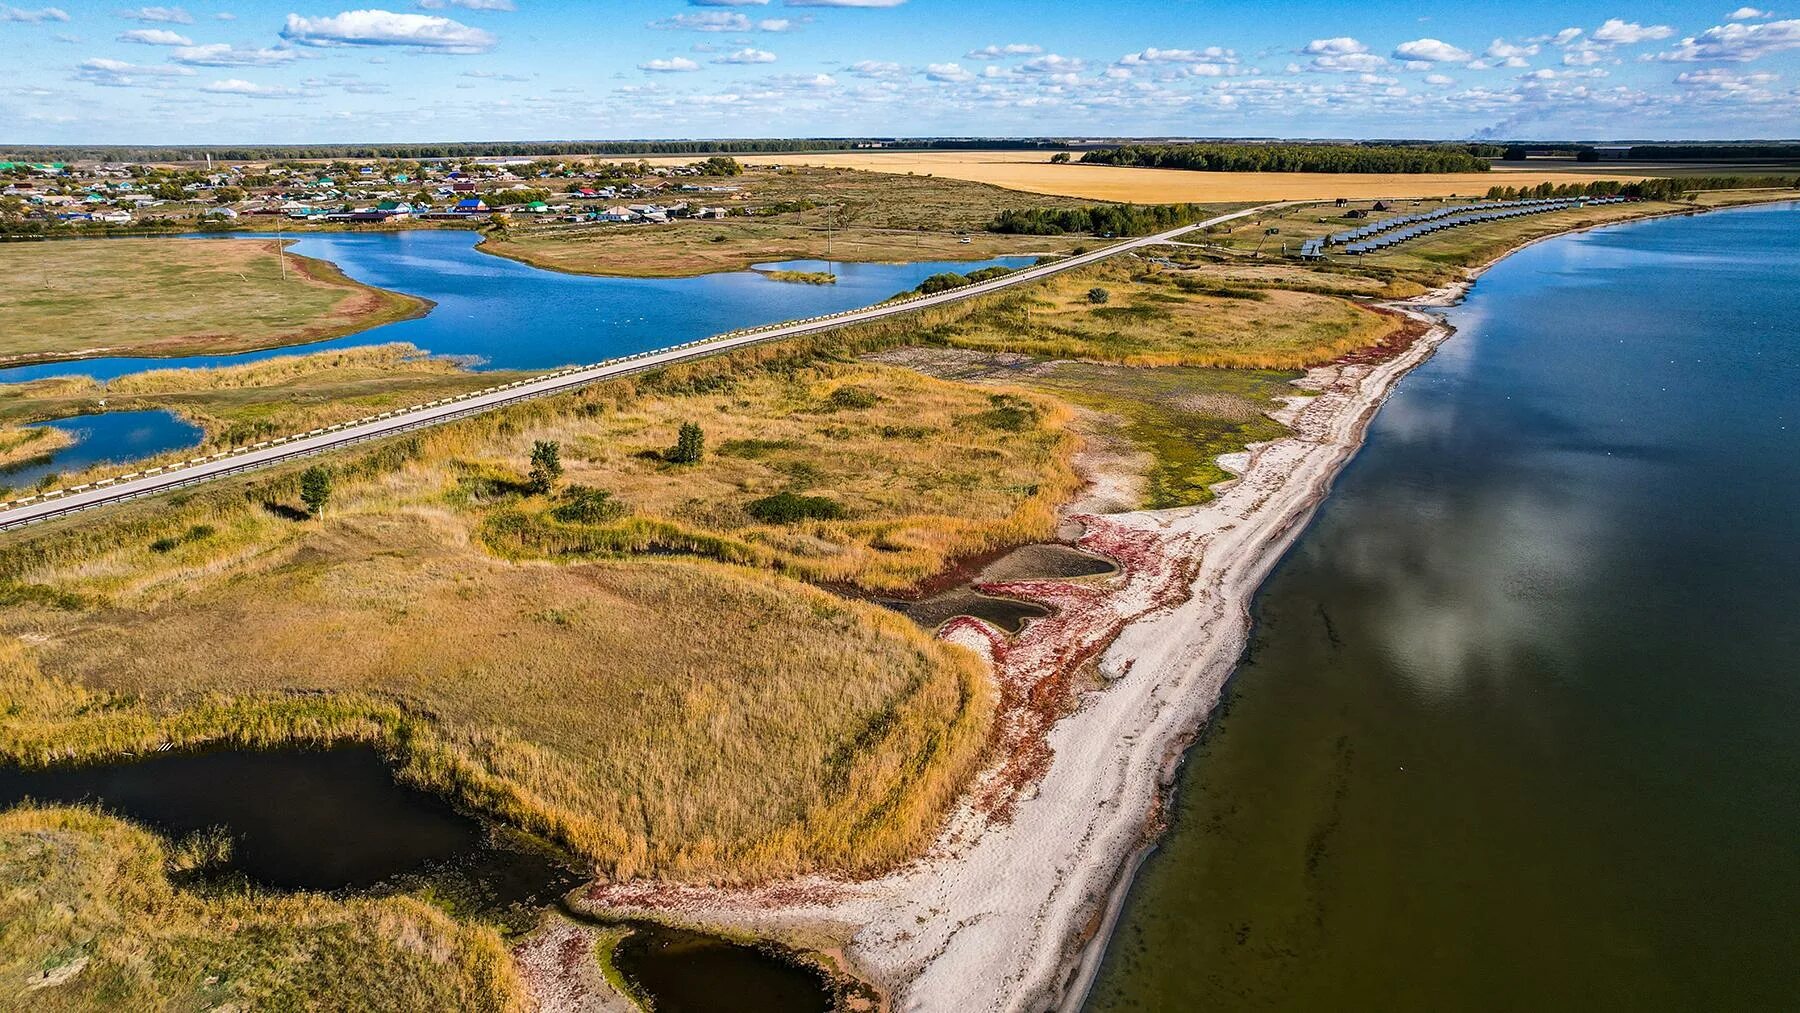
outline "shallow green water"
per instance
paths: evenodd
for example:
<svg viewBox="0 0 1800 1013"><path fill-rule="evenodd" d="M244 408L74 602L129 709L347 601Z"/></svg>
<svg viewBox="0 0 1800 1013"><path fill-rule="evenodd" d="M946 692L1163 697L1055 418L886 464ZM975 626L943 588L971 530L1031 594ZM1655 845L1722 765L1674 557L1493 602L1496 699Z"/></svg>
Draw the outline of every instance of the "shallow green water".
<svg viewBox="0 0 1800 1013"><path fill-rule="evenodd" d="M1623 226L1537 245L1498 265L1451 316L1460 333L1401 385L1313 525L1259 594L1252 649L1181 777L1173 830L1137 880L1088 1006L1095 1010L1280 1009L1284 1010L1800 1009L1800 333L1800 208L1790 205Z"/></svg>

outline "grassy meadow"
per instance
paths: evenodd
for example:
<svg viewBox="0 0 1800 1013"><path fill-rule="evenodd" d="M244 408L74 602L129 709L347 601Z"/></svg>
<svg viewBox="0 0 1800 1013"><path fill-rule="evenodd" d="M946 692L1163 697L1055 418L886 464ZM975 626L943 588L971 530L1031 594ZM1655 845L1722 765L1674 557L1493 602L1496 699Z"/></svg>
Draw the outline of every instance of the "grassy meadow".
<svg viewBox="0 0 1800 1013"><path fill-rule="evenodd" d="M329 263L285 253L274 240L197 240L161 238L0 243L0 272L9 282L0 292L0 315L9 325L0 340L0 364L102 354L152 356L229 353L326 339L422 313L429 307L420 299L355 283Z"/></svg>
<svg viewBox="0 0 1800 1013"><path fill-rule="evenodd" d="M977 311L926 332L931 343L986 351L1020 353L1038 357L1094 360L1136 366L1180 365L1289 370L1318 364L1382 341L1400 329L1395 319L1336 296L1265 286L1253 286L1128 258L1074 271L985 300Z"/></svg>
<svg viewBox="0 0 1800 1013"><path fill-rule="evenodd" d="M190 865L191 855L144 830L91 810L23 806L0 814L0 1007L32 1011L258 1009L358 1010L377 995L385 1011L465 1010L522 1013L528 1006L506 949L492 930L460 923L423 902L405 896L375 900L194 891L177 888L169 877Z"/></svg>
<svg viewBox="0 0 1800 1013"><path fill-rule="evenodd" d="M335 491L323 518L303 519L291 472L129 508L101 524L63 524L15 538L0 568L0 629L15 648L0 667L0 696L15 719L0 731L0 755L31 762L142 749L159 742L364 739L401 753L411 777L567 843L608 873L752 878L816 868L867 869L901 860L922 844L983 747L992 691L977 662L883 608L833 596L790 578L891 589L937 572L955 555L1048 534L1072 483L1061 410L1029 395L969 388L890 368L846 363L765 366L750 355L507 410L401 440L334 465ZM555 494L530 492L526 460L538 440L560 443L565 474ZM835 505L830 517L768 521L752 509L781 494ZM709 449L695 465L665 460L681 421L701 423Z"/></svg>

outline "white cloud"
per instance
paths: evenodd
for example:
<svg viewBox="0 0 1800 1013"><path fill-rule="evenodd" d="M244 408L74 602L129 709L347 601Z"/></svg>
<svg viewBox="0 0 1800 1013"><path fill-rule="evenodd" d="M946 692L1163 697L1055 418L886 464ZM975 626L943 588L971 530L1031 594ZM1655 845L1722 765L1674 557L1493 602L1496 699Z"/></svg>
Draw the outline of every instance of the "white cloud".
<svg viewBox="0 0 1800 1013"><path fill-rule="evenodd" d="M678 73L699 71L702 67L694 61L681 57L675 57L666 59L654 59L638 64L638 69L646 72L657 73Z"/></svg>
<svg viewBox="0 0 1800 1013"><path fill-rule="evenodd" d="M1308 63L1307 68L1315 71L1333 73L1367 73L1386 67L1390 61L1378 54L1351 52L1353 53L1333 54L1329 53L1317 56Z"/></svg>
<svg viewBox="0 0 1800 1013"><path fill-rule="evenodd" d="M877 8L890 8L902 5L907 0L785 0L786 6L803 7Z"/></svg>
<svg viewBox="0 0 1800 1013"><path fill-rule="evenodd" d="M764 50L748 47L737 50L727 55L716 58L713 62L724 64L758 64L775 62L777 58L774 53Z"/></svg>
<svg viewBox="0 0 1800 1013"><path fill-rule="evenodd" d="M1656 55L1656 60L1682 62L1708 61L1747 62L1773 53L1800 48L1800 20L1792 19L1754 24L1736 23L1709 28L1698 36L1683 39L1672 49Z"/></svg>
<svg viewBox="0 0 1800 1013"><path fill-rule="evenodd" d="M165 29L138 29L124 32L117 37L117 41L159 46L192 46L193 42L190 38Z"/></svg>
<svg viewBox="0 0 1800 1013"><path fill-rule="evenodd" d="M215 43L204 45L176 48L169 57L173 62L194 66L224 67L231 66L274 66L284 64L299 58L300 54L296 50L280 48L240 49L225 43Z"/></svg>
<svg viewBox="0 0 1800 1013"><path fill-rule="evenodd" d="M29 10L0 4L0 22L30 23L53 22L68 22L71 18L64 10L54 7L48 7Z"/></svg>
<svg viewBox="0 0 1800 1013"><path fill-rule="evenodd" d="M1567 46L1583 34L1583 29L1571 27L1559 31L1545 40L1558 47Z"/></svg>
<svg viewBox="0 0 1800 1013"><path fill-rule="evenodd" d="M1432 38L1424 38L1402 43L1396 46L1393 55L1394 59L1415 63L1466 63L1473 59L1472 54L1451 44Z"/></svg>
<svg viewBox="0 0 1800 1013"><path fill-rule="evenodd" d="M237 20L237 14L227 11L222 11L215 14L214 18L219 21L229 22Z"/></svg>
<svg viewBox="0 0 1800 1013"><path fill-rule="evenodd" d="M260 85L240 79L227 79L212 82L201 87L201 90L209 93L235 95L257 98L280 98L303 94L295 89L283 87Z"/></svg>
<svg viewBox="0 0 1800 1013"><path fill-rule="evenodd" d="M1037 55L1044 52L1043 47L1033 44L1014 43L1003 45L989 45L965 54L966 58L977 60L991 60L1014 56Z"/></svg>
<svg viewBox="0 0 1800 1013"><path fill-rule="evenodd" d="M192 24L194 20L190 14L180 7L147 6L118 12L120 17L130 20L151 23L165 23Z"/></svg>
<svg viewBox="0 0 1800 1013"><path fill-rule="evenodd" d="M794 22L788 19L764 19L757 22L756 26L759 30L767 32L787 32L793 28Z"/></svg>
<svg viewBox="0 0 1800 1013"><path fill-rule="evenodd" d="M753 23L745 15L734 12L715 11L695 14L679 14L649 23L650 28L669 30L686 30L708 32L730 32L737 33L750 32Z"/></svg>
<svg viewBox="0 0 1800 1013"><path fill-rule="evenodd" d="M1325 39L1314 39L1302 49L1303 53L1310 55L1331 55L1335 56L1368 53L1368 47L1356 39L1349 37L1337 37Z"/></svg>
<svg viewBox="0 0 1800 1013"><path fill-rule="evenodd" d="M1072 58L1052 53L1033 58L1019 65L1021 71L1034 74L1064 74L1077 73L1085 67L1085 61L1078 58Z"/></svg>
<svg viewBox="0 0 1800 1013"><path fill-rule="evenodd" d="M1535 44L1519 45L1510 44L1501 39L1497 38L1490 43L1483 55L1489 59L1504 60L1536 56L1540 51L1540 46Z"/></svg>
<svg viewBox="0 0 1800 1013"><path fill-rule="evenodd" d="M1728 20L1737 21L1761 19L1771 16L1771 12L1752 7L1746 6L1737 9L1726 15Z"/></svg>
<svg viewBox="0 0 1800 1013"><path fill-rule="evenodd" d="M94 58L82 62L76 67L75 79L108 87L133 87L166 83L167 78L193 75L193 71L178 67L137 65L108 58Z"/></svg>
<svg viewBox="0 0 1800 1013"><path fill-rule="evenodd" d="M957 63L936 63L928 65L926 69L926 75L930 80L951 83L964 83L974 80L975 75Z"/></svg>
<svg viewBox="0 0 1800 1013"><path fill-rule="evenodd" d="M1675 34L1674 28L1664 25L1655 25L1647 26L1622 20L1617 17L1608 20L1592 33L1591 37L1594 41L1608 45L1631 45L1668 38Z"/></svg>
<svg viewBox="0 0 1800 1013"><path fill-rule="evenodd" d="M1423 81L1428 84L1436 86L1447 86L1455 84L1455 79L1445 75L1433 73L1424 76Z"/></svg>
<svg viewBox="0 0 1800 1013"><path fill-rule="evenodd" d="M875 78L887 78L897 76L902 72L903 68L899 63L882 61L863 60L849 65L846 69L853 74L860 77Z"/></svg>
<svg viewBox="0 0 1800 1013"><path fill-rule="evenodd" d="M435 52L465 54L487 52L498 40L490 33L444 17L376 10L345 11L334 16L311 18L289 13L280 37L297 44L316 47L367 46L400 46Z"/></svg>
<svg viewBox="0 0 1800 1013"><path fill-rule="evenodd" d="M418 0L418 7L435 10L447 7L456 7L470 10L485 11L513 11L517 8L512 0Z"/></svg>

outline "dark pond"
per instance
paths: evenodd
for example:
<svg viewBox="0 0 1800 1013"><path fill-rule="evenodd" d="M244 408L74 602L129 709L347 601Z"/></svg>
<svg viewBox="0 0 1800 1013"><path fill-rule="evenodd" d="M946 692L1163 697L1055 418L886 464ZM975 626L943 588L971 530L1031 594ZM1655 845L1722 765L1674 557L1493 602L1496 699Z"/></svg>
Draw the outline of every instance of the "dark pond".
<svg viewBox="0 0 1800 1013"><path fill-rule="evenodd" d="M0 488L29 489L46 475L71 474L103 463L121 463L197 446L201 443L205 432L199 427L163 410L113 412L73 417L39 424L44 427L58 429L70 434L74 442L42 458L29 460L8 468L0 468Z"/></svg>
<svg viewBox="0 0 1800 1013"><path fill-rule="evenodd" d="M1172 830L1135 883L1089 1004L1093 1010L1253 1009L1438 1010L1767 1010L1800 1008L1800 532L1800 206L1793 204L1626 225L1536 245L1497 265L1450 316L1460 332L1399 386L1318 516L1257 597L1252 648L1180 778Z"/></svg>
<svg viewBox="0 0 1800 1013"><path fill-rule="evenodd" d="M820 973L767 951L716 937L648 923L633 923L633 932L619 943L613 952L613 964L633 985L652 998L656 1013L827 1013L834 1005L831 992Z"/></svg>
<svg viewBox="0 0 1800 1013"><path fill-rule="evenodd" d="M1066 579L1115 573L1118 568L1109 561L1062 544L1036 544L1019 547L990 562L972 576L948 588L914 599L885 599L881 603L900 612L927 629L935 629L958 615L979 618L1012 635L1021 631L1028 620L1048 616L1052 610L1035 603L985 594L976 589L982 584L1039 579Z"/></svg>
<svg viewBox="0 0 1800 1013"><path fill-rule="evenodd" d="M233 841L229 862L217 872L240 875L256 884L278 890L363 890L380 886L402 888L425 882L476 908L492 912L549 902L580 880L548 849L469 817L438 796L395 781L388 763L371 746L343 745L325 749L260 751L227 749L151 755L122 762L35 770L0 767L0 809L30 799L46 803L92 803L176 839L222 827Z"/></svg>
<svg viewBox="0 0 1800 1013"><path fill-rule="evenodd" d="M754 270L681 278L644 279L577 275L547 271L477 251L478 234L469 231L419 230L377 233L318 233L298 237L293 252L333 262L348 276L365 283L433 300L437 304L428 315L322 342L242 354L172 358L105 357L0 370L0 384L52 376L85 375L104 380L151 368L210 367L330 349L403 341L435 354L474 357L486 368L531 370L589 363L624 354L665 347L735 329L872 305L913 287L930 275L947 271L966 272L991 265L1024 266L1033 258L1011 257L975 262L862 263L801 261L756 265L765 270L831 271L839 277L833 286L774 282ZM274 238L269 235L236 233L217 238Z"/></svg>

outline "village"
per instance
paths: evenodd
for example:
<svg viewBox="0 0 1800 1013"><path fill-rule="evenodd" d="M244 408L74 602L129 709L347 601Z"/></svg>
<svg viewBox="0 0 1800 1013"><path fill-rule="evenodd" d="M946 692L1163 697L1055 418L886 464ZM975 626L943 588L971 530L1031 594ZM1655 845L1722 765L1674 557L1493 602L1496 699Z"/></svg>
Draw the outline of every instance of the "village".
<svg viewBox="0 0 1800 1013"><path fill-rule="evenodd" d="M152 229L187 226L230 227L240 219L282 219L305 223L398 223L412 221L487 221L497 214L566 223L664 223L677 218L715 219L750 210L725 204L745 199L739 186L721 181L744 171L734 159L717 157L689 165L670 166L521 159L448 160L433 162L227 164L187 167L132 163L0 162L0 231L40 235L53 230L112 232L131 225Z"/></svg>

